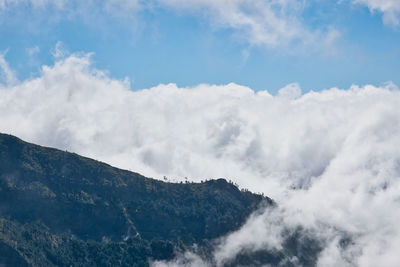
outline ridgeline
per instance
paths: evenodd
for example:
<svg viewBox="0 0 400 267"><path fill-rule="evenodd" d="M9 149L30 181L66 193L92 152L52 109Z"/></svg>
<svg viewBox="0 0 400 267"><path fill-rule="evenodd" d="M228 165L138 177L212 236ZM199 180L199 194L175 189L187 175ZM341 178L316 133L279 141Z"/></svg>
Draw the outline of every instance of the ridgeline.
<svg viewBox="0 0 400 267"><path fill-rule="evenodd" d="M205 245L210 241L237 229L245 222L246 218L261 205L274 205L271 199L239 189L224 179L212 180L201 183L168 183L145 177L140 174L112 167L104 163L70 153L25 142L11 135L0 134L0 265L5 266L148 266L150 260L166 260L174 258L177 252L186 250L194 244Z"/></svg>

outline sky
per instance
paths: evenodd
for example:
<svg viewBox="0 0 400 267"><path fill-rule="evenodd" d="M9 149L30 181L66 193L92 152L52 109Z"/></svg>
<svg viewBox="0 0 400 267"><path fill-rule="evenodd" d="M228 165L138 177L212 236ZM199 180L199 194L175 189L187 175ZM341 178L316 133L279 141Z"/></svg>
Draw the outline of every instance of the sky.
<svg viewBox="0 0 400 267"><path fill-rule="evenodd" d="M240 229L215 241L215 248L210 254L217 266L222 266L243 250L280 249L284 234L302 227L310 237L318 239L324 247L318 258L317 266L399 266L400 232L398 225L400 218L400 98L399 80L400 0L344 0L340 1L310 0L149 0L60 1L40 0L0 0L0 132L12 134L30 142L73 152L158 179L165 177L170 181L196 181L222 177L233 181L243 188L269 196L279 203L275 209L263 209L252 215ZM179 266L186 261L192 266L208 266L209 262L189 250L170 262L153 262L152 266ZM352 241L347 247L340 246L340 240L350 237Z"/></svg>
<svg viewBox="0 0 400 267"><path fill-rule="evenodd" d="M368 84L381 85L390 81L400 84L400 55L399 0L342 0L338 1L318 0L221 0L217 1L199 0L190 1L174 0L113 0L93 1L55 0L0 0L0 49L19 80L38 76L42 65L51 65L54 61L54 50L57 44L62 44L63 49L70 52L93 53L92 59L97 68L108 71L111 77L119 79L129 78L133 90L148 88L161 84L175 83L182 87L191 87L202 83L213 84L226 84L231 82L250 87L254 90L267 90L274 93L287 84L297 82L307 91L318 91L332 87L347 88L353 84L364 85Z"/></svg>

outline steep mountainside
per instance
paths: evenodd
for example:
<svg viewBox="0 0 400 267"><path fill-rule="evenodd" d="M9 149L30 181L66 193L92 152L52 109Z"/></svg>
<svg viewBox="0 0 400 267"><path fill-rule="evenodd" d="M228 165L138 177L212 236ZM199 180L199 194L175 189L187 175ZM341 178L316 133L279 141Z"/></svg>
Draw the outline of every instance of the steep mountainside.
<svg viewBox="0 0 400 267"><path fill-rule="evenodd" d="M213 180L202 183L167 183L144 177L139 174L115 168L103 163L71 153L30 144L10 135L0 134L0 265L15 266L147 266L149 259L171 259L176 251L183 250L195 243L204 244L213 239L239 228L245 220L262 202L266 205L273 205L271 199L240 190L223 179Z"/></svg>

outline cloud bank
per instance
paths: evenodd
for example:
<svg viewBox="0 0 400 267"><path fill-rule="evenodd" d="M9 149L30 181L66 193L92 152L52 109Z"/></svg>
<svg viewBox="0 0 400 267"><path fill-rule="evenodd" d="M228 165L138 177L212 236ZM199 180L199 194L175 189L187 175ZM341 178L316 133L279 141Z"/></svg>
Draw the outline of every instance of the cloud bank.
<svg viewBox="0 0 400 267"><path fill-rule="evenodd" d="M394 85L389 83L383 86L353 86L346 90L333 88L319 92L302 93L298 84L291 84L282 89L274 96L265 91L255 92L249 88L235 84L219 85L201 85L191 88L180 88L174 83L131 92L128 80L114 80L103 71L92 68L89 55L71 55L58 61L52 66L43 66L40 76L34 79L18 81L12 79L14 74L2 56L0 62L4 79L0 87L0 131L16 135L28 141L75 152L153 177L179 180L185 177L195 181L212 178L225 177L255 192L262 192L275 199L279 206L272 214L267 210L253 215L242 229L220 240L214 252L215 260L221 264L235 256L236 252L246 249L255 250L266 247L280 247L282 227L293 228L301 226L323 239L326 245L318 260L320 266L398 266L400 262L398 255L400 244L400 151L400 90ZM338 246L342 233L348 233L354 242L345 248ZM187 253L193 265L202 263L196 255Z"/></svg>

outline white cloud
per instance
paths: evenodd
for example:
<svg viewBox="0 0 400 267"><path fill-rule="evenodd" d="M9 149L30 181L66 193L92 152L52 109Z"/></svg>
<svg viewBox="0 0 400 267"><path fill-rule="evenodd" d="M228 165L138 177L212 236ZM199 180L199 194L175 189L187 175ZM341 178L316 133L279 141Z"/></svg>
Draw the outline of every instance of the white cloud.
<svg viewBox="0 0 400 267"><path fill-rule="evenodd" d="M60 0L56 1L46 0L0 0L0 11L14 11L22 6L28 6L39 12L51 8L51 12L57 14L57 18L64 17L76 19L78 17L83 19L87 17L92 18L97 15L97 19L110 15L114 17L124 19L128 18L132 25L136 24L137 12L145 10L153 10L157 8L170 9L188 15L194 15L218 29L228 29L233 31L234 37L251 46L261 46L281 48L293 45L299 47L312 47L323 50L331 47L339 35L338 31L331 27L327 29L320 28L314 29L304 21L303 12L306 7L305 1L301 0L176 0L153 0L149 1L133 0L107 0L100 3L93 1ZM50 14L45 14L50 18Z"/></svg>
<svg viewBox="0 0 400 267"><path fill-rule="evenodd" d="M369 85L342 90L334 88L320 92L311 92L301 95L299 86L291 83L275 97L266 91L256 92L247 87L235 84L221 85L201 85L191 88L180 88L174 84L162 85L138 91L130 91L129 82L111 79L106 73L92 68L89 56L70 55L51 66L44 66L39 77L15 83L11 86L3 85L0 91L0 131L10 133L32 142L75 152L121 167L159 178L165 176L179 180L186 176L193 180L226 177L253 191L262 191L280 204L273 217L266 211L252 217L241 230L220 240L214 254L219 263L235 256L234 252L243 249L256 249L263 246L280 247L280 228L302 226L326 241L327 245L319 260L321 266L338 265L349 261L359 266L399 266L400 231L397 225L400 220L400 140L400 91L393 83L378 87ZM342 232L352 235L354 243L345 250L339 248L338 241ZM201 264L200 258L187 254L186 259ZM12 73L2 56L2 67Z"/></svg>
<svg viewBox="0 0 400 267"><path fill-rule="evenodd" d="M2 52L4 53L0 53L0 82L4 82L7 85L12 85L16 84L18 80L17 79L16 75L13 70L9 67L9 65L5 59L5 56L7 52ZM1 85L0 83L0 87L1 89Z"/></svg>
<svg viewBox="0 0 400 267"><path fill-rule="evenodd" d="M278 91L278 96L286 99L291 100L298 98L301 96L301 89L299 85L300 84L294 83L290 84L289 84L283 88Z"/></svg>
<svg viewBox="0 0 400 267"><path fill-rule="evenodd" d="M213 266L209 263L203 260L199 256L194 253L188 251L181 255L180 255L173 260L168 262L158 261L150 262L151 267L178 267L182 266L199 267L209 267Z"/></svg>
<svg viewBox="0 0 400 267"><path fill-rule="evenodd" d="M63 59L63 58L67 57L70 53L64 44L60 41L58 41L55 46L53 50L54 51L51 51L52 56L57 60Z"/></svg>
<svg viewBox="0 0 400 267"><path fill-rule="evenodd" d="M305 2L296 0L270 0L266 1L256 0L213 0L194 0L190 1L178 0L157 0L160 4L168 6L176 10L197 13L211 21L215 26L232 29L236 31L239 38L243 38L252 45L285 46L294 42L312 44L316 38L322 41L326 36L311 30L303 23L301 19L303 10L305 7Z"/></svg>
<svg viewBox="0 0 400 267"><path fill-rule="evenodd" d="M37 46L33 46L35 47L27 48L26 50L27 54L31 57L35 55L40 52L40 48Z"/></svg>
<svg viewBox="0 0 400 267"><path fill-rule="evenodd" d="M282 226L283 221L281 215L273 210L266 209L262 214L253 214L248 220L247 224L239 230L221 239L214 253L214 256L216 260L217 266L222 266L235 257L236 255L244 250L249 251L258 251L262 249L281 249L281 244L283 240L282 235Z"/></svg>
<svg viewBox="0 0 400 267"><path fill-rule="evenodd" d="M365 5L372 11L377 11L383 13L383 20L385 24L398 26L400 22L400 1L396 0L354 0L353 2L357 4L361 4Z"/></svg>

